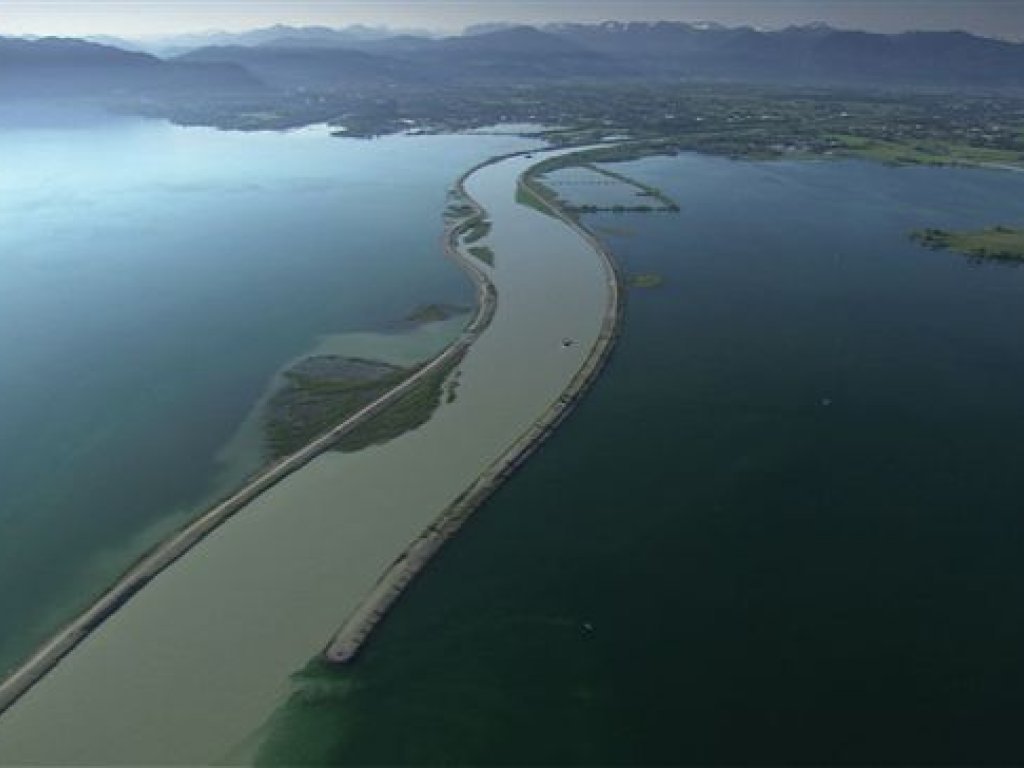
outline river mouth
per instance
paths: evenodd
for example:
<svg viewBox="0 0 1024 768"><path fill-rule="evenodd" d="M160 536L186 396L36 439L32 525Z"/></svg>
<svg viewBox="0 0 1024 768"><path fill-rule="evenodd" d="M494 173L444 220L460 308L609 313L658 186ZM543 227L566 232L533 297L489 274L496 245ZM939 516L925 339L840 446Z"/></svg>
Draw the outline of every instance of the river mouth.
<svg viewBox="0 0 1024 768"><path fill-rule="evenodd" d="M326 453L258 498L153 581L107 621L0 719L0 758L6 761L207 763L229 753L260 725L289 692L288 677L321 649L343 617L353 610L394 557L535 422L572 382L600 336L608 308L610 284L605 264L584 239L560 222L516 202L517 177L532 161L518 156L480 169L466 180L467 192L486 209L492 229L479 240L496 254L493 267L479 262L501 297L491 323L460 362L458 396L442 403L427 424L394 440L353 453ZM83 713L75 703L85 696L93 703ZM63 724L60 742L51 737L55 722ZM281 631L282 617L287 617L288 632ZM186 732L188 740L170 738Z"/></svg>
<svg viewBox="0 0 1024 768"><path fill-rule="evenodd" d="M507 764L1019 764L1021 593L1020 444L1024 427L1024 353L1018 332L1024 319L1024 270L996 263L975 264L961 254L923 249L908 236L924 226L968 230L1021 221L1019 175L962 169L890 168L863 162L754 163L686 154L614 166L670 193L681 204L678 215L587 215L588 227L601 227L625 274L662 274L660 287L631 292L623 333L611 363L575 415L439 556L380 629L360 663L341 673L309 667L310 700L296 703L265 764L284 764L298 751L323 764L494 764L496 754Z"/></svg>

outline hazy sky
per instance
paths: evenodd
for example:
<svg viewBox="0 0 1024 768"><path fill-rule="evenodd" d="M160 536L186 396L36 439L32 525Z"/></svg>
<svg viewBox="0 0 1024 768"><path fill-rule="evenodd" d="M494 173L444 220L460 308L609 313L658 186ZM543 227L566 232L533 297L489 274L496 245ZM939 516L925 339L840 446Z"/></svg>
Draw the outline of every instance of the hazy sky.
<svg viewBox="0 0 1024 768"><path fill-rule="evenodd" d="M717 21L732 25L742 24L776 27L819 21L842 27L887 31L911 29L964 29L981 34L1024 40L1024 0L632 0L517 0L321 0L0 0L0 34L45 34L64 35L101 34L148 36L214 29L239 30L279 23L342 26L353 24L385 25L455 31L466 25L486 21L546 22L552 21L649 20Z"/></svg>

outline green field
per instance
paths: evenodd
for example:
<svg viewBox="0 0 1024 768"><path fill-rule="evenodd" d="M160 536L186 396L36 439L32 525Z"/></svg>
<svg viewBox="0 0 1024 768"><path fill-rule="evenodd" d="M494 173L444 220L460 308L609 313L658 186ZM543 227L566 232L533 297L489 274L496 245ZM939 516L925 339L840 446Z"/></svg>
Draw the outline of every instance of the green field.
<svg viewBox="0 0 1024 768"><path fill-rule="evenodd" d="M912 239L926 247L937 250L952 250L978 259L1008 261L1024 261L1024 230L1001 226L981 230L958 232L935 229L918 230L911 234Z"/></svg>
<svg viewBox="0 0 1024 768"><path fill-rule="evenodd" d="M997 165L1018 166L1024 163L1024 153L1016 150L972 146L964 144L936 141L892 141L849 135L837 135L832 138L836 152L843 155L861 157L895 165Z"/></svg>

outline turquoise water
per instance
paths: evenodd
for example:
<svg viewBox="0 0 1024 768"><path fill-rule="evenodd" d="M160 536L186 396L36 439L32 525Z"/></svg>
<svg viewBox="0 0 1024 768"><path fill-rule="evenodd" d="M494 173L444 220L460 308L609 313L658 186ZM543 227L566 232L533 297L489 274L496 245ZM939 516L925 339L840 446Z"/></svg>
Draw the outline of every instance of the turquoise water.
<svg viewBox="0 0 1024 768"><path fill-rule="evenodd" d="M446 191L460 171L482 159L526 144L510 136L393 137L374 141L334 139L322 127L288 133L246 134L174 127L160 122L46 114L19 122L6 112L0 118L0 584L0 670L9 667L171 528L253 472L261 462L260 445L231 439L279 367L313 348L325 334L400 328L397 322L421 302L471 304L474 292L465 277L442 257L439 241Z"/></svg>
<svg viewBox="0 0 1024 768"><path fill-rule="evenodd" d="M661 273L664 286L630 294L623 338L604 377L553 439L483 508L404 595L352 669L341 673L311 664L302 689L263 752L264 761L360 764L558 764L1020 763L1019 713L1024 705L1021 445L1024 441L1024 270L920 249L906 237L913 228L1024 224L1024 176L968 170L887 167L857 162L759 164L685 155L617 166L664 190L682 205L679 214L593 216L587 223L601 230L627 271Z"/></svg>
<svg viewBox="0 0 1024 768"><path fill-rule="evenodd" d="M483 242L496 251L495 267L486 269L499 297L494 315L443 386L449 392L426 423L387 442L355 452L333 451L323 454L255 500L163 572L106 621L0 718L0 764L201 765L246 761L293 688L291 675L325 647L397 558L519 440L574 379L599 335L611 294L606 267L586 242L561 222L515 202L517 177L532 160L516 156L478 170L466 179L467 193L488 211L493 227ZM357 341L355 354L380 355L395 336L351 334L330 341Z"/></svg>

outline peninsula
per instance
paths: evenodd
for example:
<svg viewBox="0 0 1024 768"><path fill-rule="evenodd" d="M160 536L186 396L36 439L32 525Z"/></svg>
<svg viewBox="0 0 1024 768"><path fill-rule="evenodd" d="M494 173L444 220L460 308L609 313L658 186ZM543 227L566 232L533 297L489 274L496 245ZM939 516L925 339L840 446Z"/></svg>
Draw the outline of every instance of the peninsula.
<svg viewBox="0 0 1024 768"><path fill-rule="evenodd" d="M516 179L520 196L531 197L535 206L573 229L601 258L608 280L608 296L605 316L600 333L579 370L561 394L516 441L398 557L360 606L346 621L324 651L327 661L345 664L354 658L374 628L420 570L426 565L447 539L454 535L469 516L546 441L562 421L568 416L605 365L619 334L623 312L621 281L613 259L600 242L580 224L577 212L557 203L536 180L536 166ZM463 239L464 245L478 241L479 226L486 214L481 210L465 219L470 231ZM556 157L571 157L572 153L560 153ZM464 193L464 177L458 187Z"/></svg>

